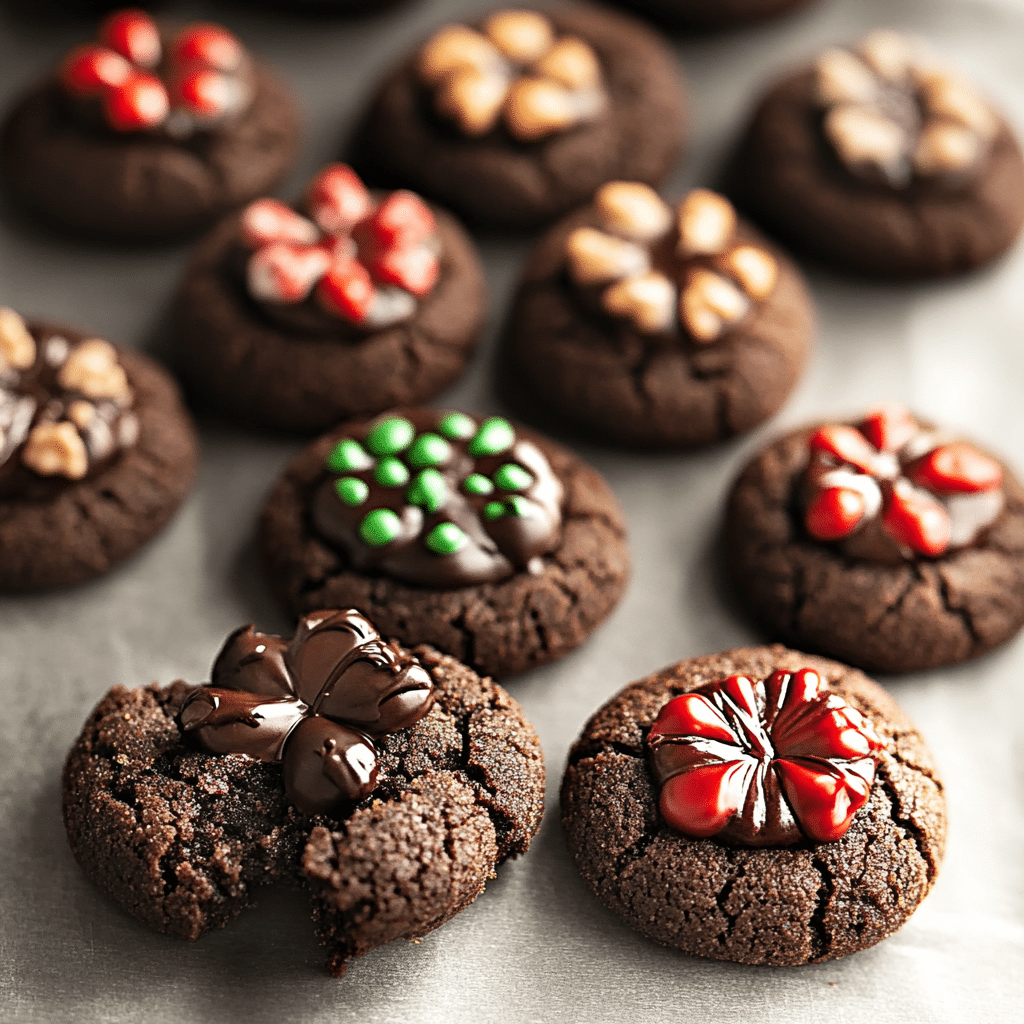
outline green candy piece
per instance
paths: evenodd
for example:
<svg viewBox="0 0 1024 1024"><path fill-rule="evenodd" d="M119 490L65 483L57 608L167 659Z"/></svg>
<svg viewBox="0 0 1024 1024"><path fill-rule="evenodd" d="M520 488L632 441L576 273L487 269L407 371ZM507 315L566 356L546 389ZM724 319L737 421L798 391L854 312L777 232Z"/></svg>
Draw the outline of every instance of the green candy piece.
<svg viewBox="0 0 1024 1024"><path fill-rule="evenodd" d="M384 459L378 464L374 474L376 481L384 487L395 487L404 486L408 481L410 476L409 471L402 461L396 458L390 457Z"/></svg>
<svg viewBox="0 0 1024 1024"><path fill-rule="evenodd" d="M394 455L408 447L415 436L415 429L412 423L406 419L398 417L392 417L382 421L372 428L366 438L366 447L375 455L379 457Z"/></svg>
<svg viewBox="0 0 1024 1024"><path fill-rule="evenodd" d="M336 444L326 458L326 465L329 470L339 473L367 470L372 467L374 461L357 441L350 439L343 439Z"/></svg>
<svg viewBox="0 0 1024 1024"><path fill-rule="evenodd" d="M463 413L453 411L443 415L438 423L438 429L444 436L452 440L464 440L473 436L476 431L476 425L471 417Z"/></svg>
<svg viewBox="0 0 1024 1024"><path fill-rule="evenodd" d="M506 514L506 504L502 501L493 501L487 503L484 508L484 514L486 518L492 520L500 518Z"/></svg>
<svg viewBox="0 0 1024 1024"><path fill-rule="evenodd" d="M407 500L412 504L424 507L431 513L436 512L443 504L447 491L446 483L441 473L435 469L425 469L418 473L406 493Z"/></svg>
<svg viewBox="0 0 1024 1024"><path fill-rule="evenodd" d="M518 495L512 495L506 499L510 514L520 517L523 517L529 514L530 507L526 499Z"/></svg>
<svg viewBox="0 0 1024 1024"><path fill-rule="evenodd" d="M369 485L359 478L346 476L335 481L335 489L340 499L346 504L352 506L357 506L365 502L369 493Z"/></svg>
<svg viewBox="0 0 1024 1024"><path fill-rule="evenodd" d="M529 506L526 500L518 495L512 495L502 501L493 501L486 504L484 508L484 514L487 519L493 520L509 515L522 517L528 514Z"/></svg>
<svg viewBox="0 0 1024 1024"><path fill-rule="evenodd" d="M508 421L499 417L489 417L480 427L468 446L469 453L475 457L499 454L511 447L515 439L514 429Z"/></svg>
<svg viewBox="0 0 1024 1024"><path fill-rule="evenodd" d="M381 547L389 543L397 537L401 530L401 522L397 514L390 509L378 508L367 513L359 527L359 534L361 538L369 547Z"/></svg>
<svg viewBox="0 0 1024 1024"><path fill-rule="evenodd" d="M418 436L407 453L406 457L413 466L420 468L442 464L449 459L452 453L451 445L443 438L437 434L431 433L425 433Z"/></svg>
<svg viewBox="0 0 1024 1024"><path fill-rule="evenodd" d="M429 549L440 555L447 555L456 553L468 544L468 538L464 531L453 523L443 522L434 527L427 536L425 542Z"/></svg>
<svg viewBox="0 0 1024 1024"><path fill-rule="evenodd" d="M463 482L463 487L468 494L483 496L491 494L494 489L494 485L490 479L482 474L474 473L467 477Z"/></svg>
<svg viewBox="0 0 1024 1024"><path fill-rule="evenodd" d="M494 474L494 480L498 487L504 490L512 491L525 490L533 481L533 477L528 471L516 464L509 463L501 466Z"/></svg>

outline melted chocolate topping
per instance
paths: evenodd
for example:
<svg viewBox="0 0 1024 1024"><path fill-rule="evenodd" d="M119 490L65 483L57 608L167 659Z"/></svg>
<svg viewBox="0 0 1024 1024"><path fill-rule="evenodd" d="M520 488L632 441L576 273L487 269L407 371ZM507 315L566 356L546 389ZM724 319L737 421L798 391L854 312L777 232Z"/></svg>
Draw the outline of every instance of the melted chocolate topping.
<svg viewBox="0 0 1024 1024"><path fill-rule="evenodd" d="M453 588L503 580L520 571L540 572L542 558L560 543L562 487L542 452L531 442L517 438L510 423L497 417L483 420L460 413L440 413L430 410L407 410L387 415L353 431L337 443L326 461L330 474L315 490L312 506L313 521L319 533L342 550L357 570L381 573L406 582L434 588Z"/></svg>
<svg viewBox="0 0 1024 1024"><path fill-rule="evenodd" d="M242 627L230 636L214 662L211 684L193 691L178 716L182 727L207 751L220 754L234 753L283 764L285 789L298 810L308 814L334 813L372 793L378 775L374 739L414 724L429 711L434 699L432 679L416 659L383 640L366 618L354 610L314 612L303 617L291 642L253 631L252 625Z"/></svg>

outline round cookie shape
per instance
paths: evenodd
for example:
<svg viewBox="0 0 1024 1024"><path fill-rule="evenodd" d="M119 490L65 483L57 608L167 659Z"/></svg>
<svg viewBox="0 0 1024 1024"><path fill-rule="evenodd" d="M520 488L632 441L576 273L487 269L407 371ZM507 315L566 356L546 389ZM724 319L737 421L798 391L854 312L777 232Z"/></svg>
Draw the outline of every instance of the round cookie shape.
<svg viewBox="0 0 1024 1024"><path fill-rule="evenodd" d="M0 548L5 553L0 573L0 591L24 592L81 584L114 568L163 529L191 489L198 460L198 438L173 381L163 369L140 353L116 348L107 341L63 325L22 319L15 311L0 308Z"/></svg>
<svg viewBox="0 0 1024 1024"><path fill-rule="evenodd" d="M512 697L462 664L425 646L409 652L381 639L364 617L352 610L320 612L307 618L290 644L243 627L230 637L215 665L213 686L114 687L93 711L68 757L63 776L64 821L71 849L87 876L133 917L166 934L193 941L252 905L259 886L281 881L300 885L312 895L313 919L333 976L343 975L349 960L391 940L423 936L472 903L502 861L526 852L543 815L544 767L537 736ZM322 813L302 813L289 794L335 792L371 754L373 783ZM290 733L275 714L282 681L295 688L284 701L300 701L307 709ZM258 741L285 732L283 765ZM247 692L252 718L246 725L241 705ZM428 696L397 708L410 693Z"/></svg>
<svg viewBox="0 0 1024 1024"><path fill-rule="evenodd" d="M835 959L869 947L900 928L932 887L943 855L946 826L945 800L927 748L905 713L886 692L854 668L777 646L736 649L680 662L628 686L592 716L571 750L561 790L564 825L571 854L586 883L602 902L645 936L690 954L751 964L787 966ZM700 715L701 702L692 706L697 718L684 726L668 705L729 687L735 676L769 690L777 672L792 686L813 676L816 699L835 705L809 729L806 721L787 727L792 778L799 771L798 762L820 756L822 741L834 757L834 742L854 720L874 770L865 798L839 837L825 841L804 836L789 845L741 845L722 835L691 837L669 825L660 808L666 799L647 759L660 715L673 719L670 734L677 745L694 744L686 730L735 732L711 715ZM745 712L742 699L726 709L733 727ZM787 760L772 760L770 774Z"/></svg>
<svg viewBox="0 0 1024 1024"><path fill-rule="evenodd" d="M810 0L618 0L619 4L633 9L667 28L680 29L715 30L732 28L780 17L807 4Z"/></svg>
<svg viewBox="0 0 1024 1024"><path fill-rule="evenodd" d="M827 49L811 67L788 76L772 88L759 105L730 165L727 190L741 208L786 243L840 270L873 278L935 278L968 272L994 260L1010 246L1024 223L1024 160L1010 126L972 86L941 65L925 45L894 32L879 29L854 47Z"/></svg>
<svg viewBox="0 0 1024 1024"><path fill-rule="evenodd" d="M100 26L96 40L73 49L57 70L28 90L8 116L0 142L5 176L12 193L31 213L59 228L101 240L156 241L194 233L275 184L291 163L298 145L299 117L288 90L267 68L255 61L233 35L218 25L194 22L172 32L141 11L128 8L109 15Z"/></svg>
<svg viewBox="0 0 1024 1024"><path fill-rule="evenodd" d="M370 192L347 165L334 164L317 173L296 208L262 197L216 228L195 250L172 303L182 369L193 391L208 404L244 421L303 432L322 430L352 416L371 415L394 405L420 402L434 396L458 377L478 342L486 312L486 285L474 244L454 218L408 191Z"/></svg>
<svg viewBox="0 0 1024 1024"><path fill-rule="evenodd" d="M976 657L1009 640L1024 624L1024 603L1018 599L1024 580L1024 491L1005 466L967 442L918 419L897 406L874 411L856 423L822 424L792 432L771 443L742 471L730 494L725 523L725 559L738 599L769 635L880 672L905 672L952 664Z"/></svg>
<svg viewBox="0 0 1024 1024"><path fill-rule="evenodd" d="M503 340L509 368L528 391L560 418L612 441L642 448L694 448L752 429L776 412L795 384L814 336L814 311L809 291L794 263L737 216L728 200L706 189L694 189L672 208L641 182L611 182L598 190L593 204L554 227L538 244L524 268Z"/></svg>
<svg viewBox="0 0 1024 1024"><path fill-rule="evenodd" d="M294 617L327 604L359 606L381 629L408 644L431 643L488 675L505 676L554 661L580 645L616 604L626 584L629 570L623 515L601 476L565 449L501 418L421 409L397 409L374 420L349 422L319 439L296 456L269 495L261 518L260 543L267 580L282 606Z"/></svg>
<svg viewBox="0 0 1024 1024"><path fill-rule="evenodd" d="M424 43L384 80L370 103L351 146L352 156L370 177L408 185L449 206L475 225L516 230L542 224L586 202L604 181L623 177L657 185L673 167L685 137L685 103L679 70L663 42L638 22L597 8L567 4L542 14L528 10L496 10L477 26L446 26Z"/></svg>

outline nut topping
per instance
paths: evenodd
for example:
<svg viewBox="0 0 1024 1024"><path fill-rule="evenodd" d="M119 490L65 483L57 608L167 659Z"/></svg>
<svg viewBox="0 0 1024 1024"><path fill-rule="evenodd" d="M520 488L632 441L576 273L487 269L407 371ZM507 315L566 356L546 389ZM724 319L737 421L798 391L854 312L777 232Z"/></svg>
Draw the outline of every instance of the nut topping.
<svg viewBox="0 0 1024 1024"><path fill-rule="evenodd" d="M745 291L755 299L765 299L773 290L777 281L778 269L775 260L766 252L751 245L742 245L735 249L728 255L726 263L731 273L740 283Z"/></svg>
<svg viewBox="0 0 1024 1024"><path fill-rule="evenodd" d="M668 207L650 186L635 182L611 182L602 187L595 197L595 206L606 228L619 236L638 240L649 241L663 236L671 226L672 214Z"/></svg>
<svg viewBox="0 0 1024 1024"><path fill-rule="evenodd" d="M901 161L905 144L905 134L902 128L887 116L869 107L846 105L832 108L826 116L824 124L825 133L844 162L850 167L865 164L893 169L893 177Z"/></svg>
<svg viewBox="0 0 1024 1024"><path fill-rule="evenodd" d="M45 476L61 475L74 480L83 478L88 470L88 454L85 444L73 423L64 421L56 423L42 423L32 429L22 452L22 462L36 473Z"/></svg>
<svg viewBox="0 0 1024 1024"><path fill-rule="evenodd" d="M126 374L118 361L117 352L109 342L96 338L81 342L71 353L58 374L58 382L63 388L80 393L91 399L109 399L120 403L126 401L130 393Z"/></svg>
<svg viewBox="0 0 1024 1024"><path fill-rule="evenodd" d="M584 285L598 284L619 278L636 276L645 273L649 268L649 257L645 250L639 246L591 228L583 228L573 230L566 243L571 273L577 282Z"/></svg>
<svg viewBox="0 0 1024 1024"><path fill-rule="evenodd" d="M698 269L692 273L688 284L680 297L680 318L697 341L712 341L720 335L727 323L742 318L749 306L749 302L741 290L725 278L706 270Z"/></svg>
<svg viewBox="0 0 1024 1024"><path fill-rule="evenodd" d="M597 117L607 101L601 85L600 64L592 49L583 40L568 36L557 38L553 24L537 12L506 10L489 16L480 32L462 25L447 26L434 35L421 49L417 65L420 81L433 90L436 110L456 123L465 135L478 138L495 128L500 120L515 138L524 142L537 141Z"/></svg>
<svg viewBox="0 0 1024 1024"><path fill-rule="evenodd" d="M616 282L604 292L603 303L607 311L617 315L629 318L641 333L658 333L666 330L673 324L676 290L669 280L659 273L648 273Z"/></svg>
<svg viewBox="0 0 1024 1024"><path fill-rule="evenodd" d="M730 203L725 198L705 189L694 189L686 196L679 209L679 255L687 256L718 253L722 251L736 230L736 215Z"/></svg>
<svg viewBox="0 0 1024 1024"><path fill-rule="evenodd" d="M22 317L12 309L0 306L0 373L8 366L18 370L28 369L34 364L36 356L36 346L31 334L28 330Z"/></svg>
<svg viewBox="0 0 1024 1024"><path fill-rule="evenodd" d="M949 124L939 123L930 125L922 133L915 151L913 161L915 170L922 175L928 175L967 169L977 160L982 143L976 134L968 129Z"/></svg>
<svg viewBox="0 0 1024 1024"><path fill-rule="evenodd" d="M869 103L874 101L878 92L877 81L868 68L850 52L842 49L828 49L818 60L816 66L816 87L818 100L823 105L852 102Z"/></svg>

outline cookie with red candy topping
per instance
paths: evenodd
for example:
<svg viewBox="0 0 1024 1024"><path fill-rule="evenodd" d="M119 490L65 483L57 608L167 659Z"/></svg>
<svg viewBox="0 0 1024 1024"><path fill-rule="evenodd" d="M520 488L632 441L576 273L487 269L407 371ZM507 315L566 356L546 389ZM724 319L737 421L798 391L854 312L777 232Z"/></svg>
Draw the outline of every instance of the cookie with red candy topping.
<svg viewBox="0 0 1024 1024"><path fill-rule="evenodd" d="M318 173L295 208L269 198L258 199L214 230L196 249L173 302L183 372L207 403L243 420L299 431L322 430L352 415L371 415L393 405L429 399L457 378L478 342L485 316L486 294L482 269L474 245L454 218L408 191L371 192L348 166L334 163Z"/></svg>
<svg viewBox="0 0 1024 1024"><path fill-rule="evenodd" d="M842 957L873 945L901 927L929 892L943 857L946 827L945 796L924 741L894 699L855 668L777 646L736 649L683 661L627 686L592 716L571 749L561 791L563 821L571 854L591 891L631 926L656 941L690 954L754 964L797 965Z"/></svg>
<svg viewBox="0 0 1024 1024"><path fill-rule="evenodd" d="M95 238L121 240L155 240L193 233L274 185L289 167L298 146L299 118L289 91L268 69L254 60L236 37L219 25L195 22L171 30L140 9L129 8L112 13L101 23L95 40L72 49L57 69L19 99L3 127L2 156L8 187L24 207L53 225Z"/></svg>
<svg viewBox="0 0 1024 1024"><path fill-rule="evenodd" d="M751 429L775 413L795 385L814 337L814 306L804 279L790 259L739 218L727 199L707 189L693 189L674 205L666 204L651 187L637 182L608 182L597 191L592 204L555 226L538 244L524 267L504 337L504 349L515 388L510 400L529 395L562 420L610 440L642 448L691 448L706 445Z"/></svg>
<svg viewBox="0 0 1024 1024"><path fill-rule="evenodd" d="M878 671L902 672L959 662L981 655L1012 637L1024 624L1024 489L1003 464L967 441L918 419L899 406L886 406L853 423L829 423L792 432L770 445L743 470L729 498L725 532L727 566L740 600L771 636Z"/></svg>
<svg viewBox="0 0 1024 1024"><path fill-rule="evenodd" d="M476 24L448 24L434 33L385 78L370 102L350 148L352 160L368 177L414 188L452 208L473 225L519 230L548 222L586 202L603 182L619 177L657 184L672 170L685 139L686 102L677 65L663 41L638 21L595 7L568 3L543 12L526 9L497 9Z"/></svg>
<svg viewBox="0 0 1024 1024"><path fill-rule="evenodd" d="M1024 158L1011 127L992 103L957 71L944 65L923 41L889 30L876 30L855 45L826 49L809 67L789 75L773 86L757 107L727 173L727 192L747 214L785 243L843 271L876 278L936 278L969 272L997 258L1012 244L1024 224Z"/></svg>
<svg viewBox="0 0 1024 1024"><path fill-rule="evenodd" d="M174 382L162 368L141 353L117 348L108 341L64 325L24 319L12 309L0 307L0 552L0 590L22 592L81 584L117 566L163 529L190 491L198 462L198 438Z"/></svg>

